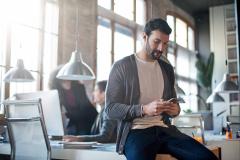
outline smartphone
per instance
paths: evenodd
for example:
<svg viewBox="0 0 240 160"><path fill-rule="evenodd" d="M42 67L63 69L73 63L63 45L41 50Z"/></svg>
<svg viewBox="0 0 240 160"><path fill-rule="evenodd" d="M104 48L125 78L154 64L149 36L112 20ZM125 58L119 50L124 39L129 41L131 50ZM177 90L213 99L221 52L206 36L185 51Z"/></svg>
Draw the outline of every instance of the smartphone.
<svg viewBox="0 0 240 160"><path fill-rule="evenodd" d="M177 103L180 101L176 98L172 98L166 101L170 102Z"/></svg>

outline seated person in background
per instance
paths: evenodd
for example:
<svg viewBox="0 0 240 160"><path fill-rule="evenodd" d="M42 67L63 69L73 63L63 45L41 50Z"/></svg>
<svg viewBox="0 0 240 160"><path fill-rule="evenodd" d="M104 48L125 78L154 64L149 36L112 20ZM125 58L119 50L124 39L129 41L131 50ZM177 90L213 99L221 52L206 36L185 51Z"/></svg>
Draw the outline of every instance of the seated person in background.
<svg viewBox="0 0 240 160"><path fill-rule="evenodd" d="M57 79L56 76L59 71L62 67L63 66L60 66L52 72L50 76L49 87L51 89L57 89L59 94L60 102L61 106L64 106L64 108L66 112L65 114L69 121L66 128L66 134L75 135L81 135L90 134L91 128L96 117L98 113L97 112L95 108L91 103L87 95L85 90L85 86L78 81L74 81Z"/></svg>
<svg viewBox="0 0 240 160"><path fill-rule="evenodd" d="M66 141L96 141L102 143L112 143L116 141L117 127L117 121L113 120L109 120L106 116L106 113L104 112L105 100L105 90L107 81L99 81L96 85L93 94L94 98L94 102L100 105L101 106L101 110L94 123L91 130L91 135L71 136L64 136L63 140L64 139Z"/></svg>

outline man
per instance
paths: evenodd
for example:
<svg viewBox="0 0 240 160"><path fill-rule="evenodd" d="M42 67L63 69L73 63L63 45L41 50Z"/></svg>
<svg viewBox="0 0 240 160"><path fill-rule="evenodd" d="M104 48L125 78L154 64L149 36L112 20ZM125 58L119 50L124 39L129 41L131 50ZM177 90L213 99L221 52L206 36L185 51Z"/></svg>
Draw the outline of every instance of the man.
<svg viewBox="0 0 240 160"><path fill-rule="evenodd" d="M96 84L95 89L93 93L94 101L94 102L100 105L101 106L101 110L94 123L91 130L91 135L71 136L72 135L66 136L65 135L63 139L66 141L96 141L102 143L111 143L116 142L116 135L117 135L116 131L117 125L117 121L108 119L105 112L104 113L105 99L105 90L107 82L108 81L100 81Z"/></svg>
<svg viewBox="0 0 240 160"><path fill-rule="evenodd" d="M169 41L169 35L172 31L167 22L159 18L150 20L145 26L143 34L143 48L137 53L124 58L114 64L109 77L106 94L106 112L110 118L119 120L120 124L118 132L117 147L117 152L120 154L124 154L128 160L154 160L157 153L166 153L170 154L178 159L190 160L199 159L203 160L218 159L207 148L190 137L182 133L170 124L169 117L177 116L180 112L179 104L175 101L171 101L169 100L176 97L174 86L174 76L173 67L160 59L163 52L166 48Z"/></svg>

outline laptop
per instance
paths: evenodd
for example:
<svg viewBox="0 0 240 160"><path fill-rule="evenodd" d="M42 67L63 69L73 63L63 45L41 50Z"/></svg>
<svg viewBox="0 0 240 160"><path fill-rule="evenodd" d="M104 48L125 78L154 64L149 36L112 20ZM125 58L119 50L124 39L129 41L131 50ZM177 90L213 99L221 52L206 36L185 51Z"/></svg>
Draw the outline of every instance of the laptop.
<svg viewBox="0 0 240 160"><path fill-rule="evenodd" d="M47 131L48 135L54 137L52 136L60 137L64 135L64 129L63 125L61 109L59 99L58 91L56 90L51 90L49 91L41 91L26 93L21 93L15 94L15 98L20 100L24 100L31 99L41 98L43 114Z"/></svg>

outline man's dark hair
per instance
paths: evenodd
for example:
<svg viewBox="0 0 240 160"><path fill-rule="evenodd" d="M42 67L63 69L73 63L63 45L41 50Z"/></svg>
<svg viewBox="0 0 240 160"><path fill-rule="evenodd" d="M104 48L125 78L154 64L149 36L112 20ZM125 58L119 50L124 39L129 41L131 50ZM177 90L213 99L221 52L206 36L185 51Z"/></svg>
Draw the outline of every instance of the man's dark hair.
<svg viewBox="0 0 240 160"><path fill-rule="evenodd" d="M149 36L150 35L152 31L156 30L160 30L159 31L164 33L168 35L172 32L172 30L166 21L160 18L154 18L156 19L151 19L151 20L147 22L144 28L144 32Z"/></svg>
<svg viewBox="0 0 240 160"><path fill-rule="evenodd" d="M107 83L107 82L108 81L105 80L97 82L97 85L100 91L101 92L105 92L106 87Z"/></svg>

